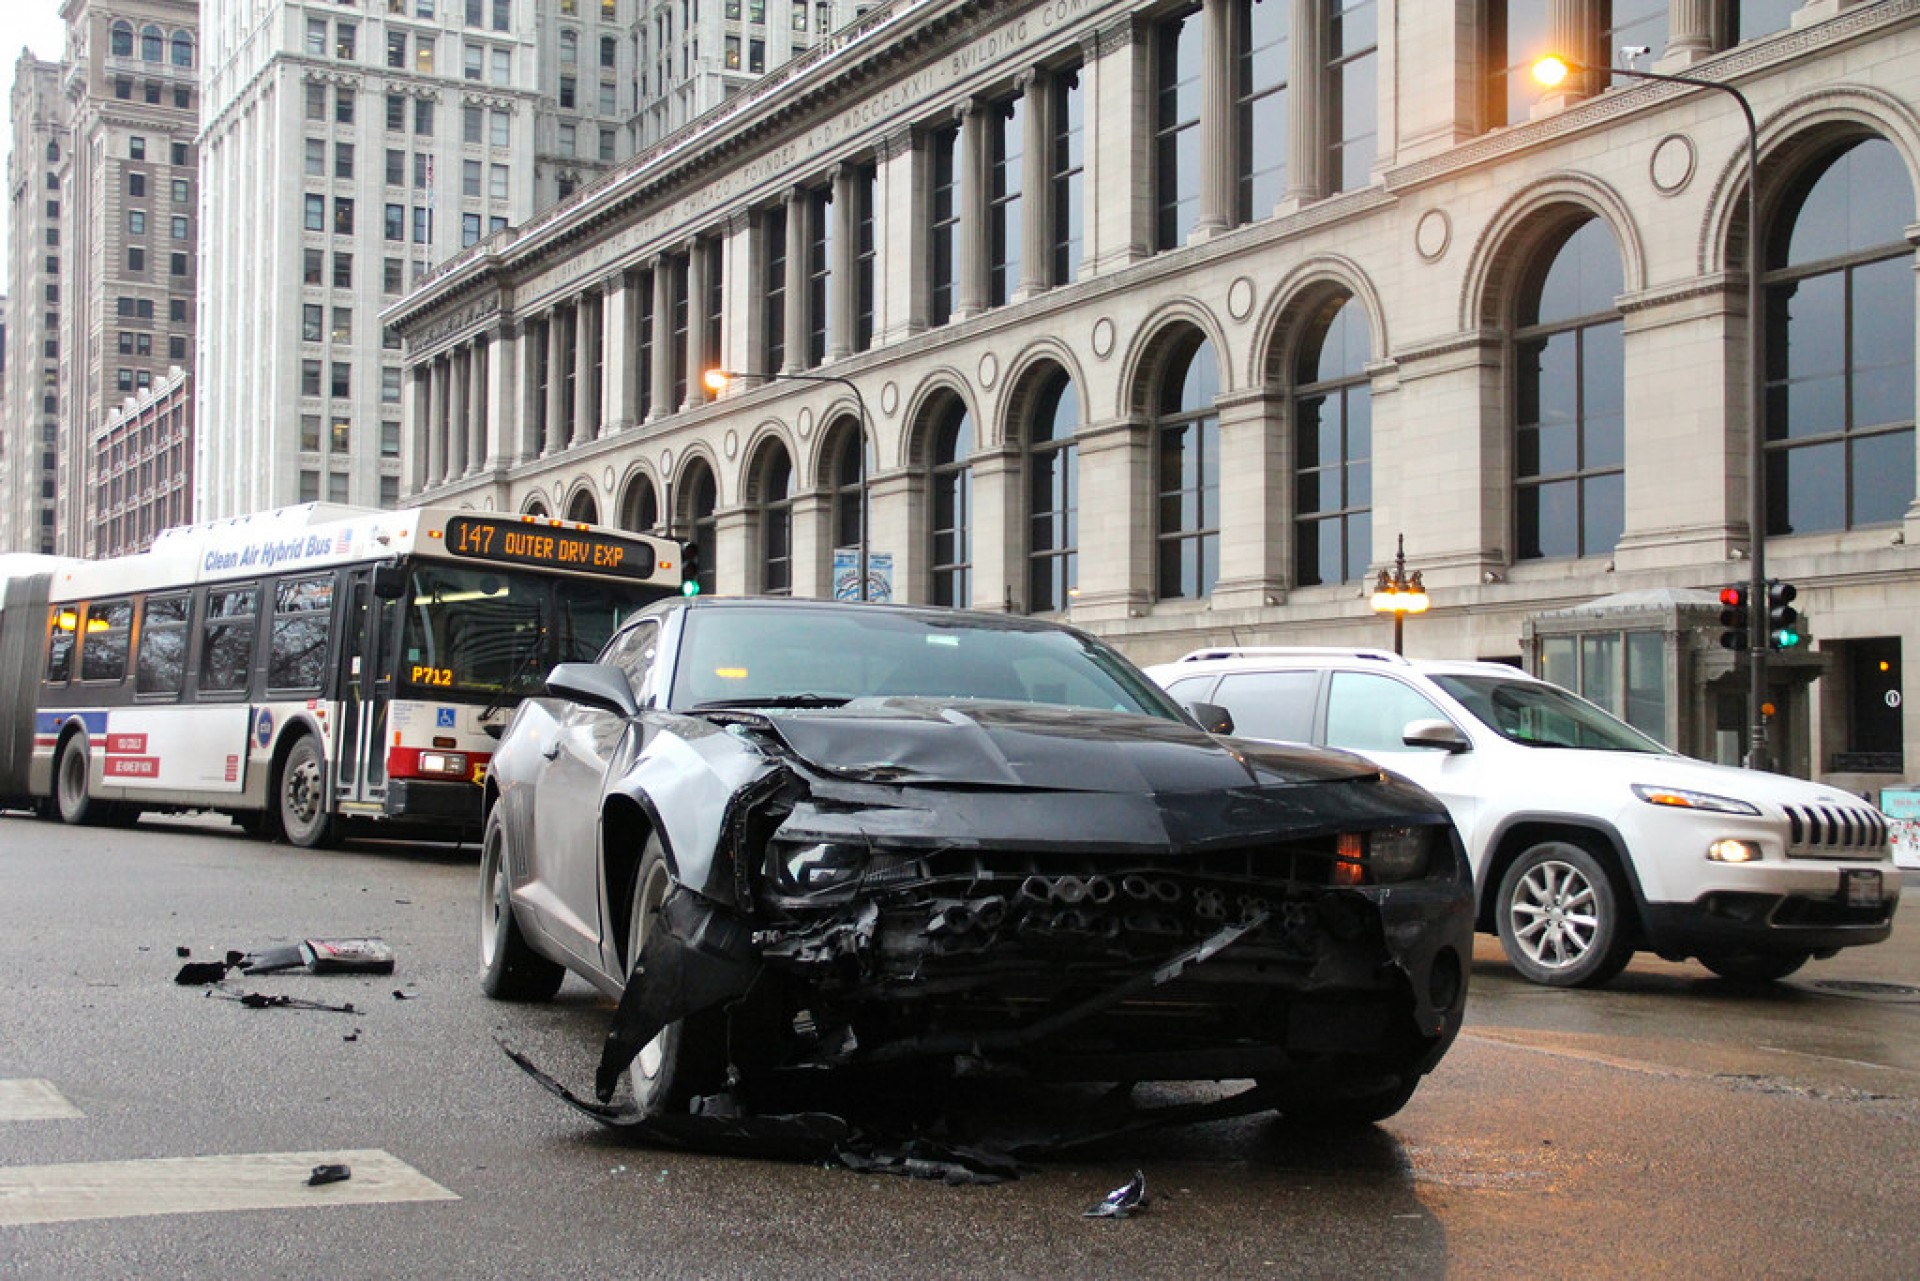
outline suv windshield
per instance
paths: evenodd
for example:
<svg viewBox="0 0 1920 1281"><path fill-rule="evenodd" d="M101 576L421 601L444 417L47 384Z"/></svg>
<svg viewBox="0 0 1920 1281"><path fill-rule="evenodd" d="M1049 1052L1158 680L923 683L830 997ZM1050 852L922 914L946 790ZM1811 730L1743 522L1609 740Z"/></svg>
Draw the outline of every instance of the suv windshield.
<svg viewBox="0 0 1920 1281"><path fill-rule="evenodd" d="M1536 681L1520 681L1497 676L1434 674L1431 678L1477 718L1510 741L1529 746L1669 754L1667 748L1599 708L1555 685Z"/></svg>
<svg viewBox="0 0 1920 1281"><path fill-rule="evenodd" d="M820 608L731 606L691 610L680 644L670 704L678 710L706 706L828 705L863 697L969 698L1059 705L1182 719L1167 697L1112 650L1066 629L985 624L962 617L843 606Z"/></svg>

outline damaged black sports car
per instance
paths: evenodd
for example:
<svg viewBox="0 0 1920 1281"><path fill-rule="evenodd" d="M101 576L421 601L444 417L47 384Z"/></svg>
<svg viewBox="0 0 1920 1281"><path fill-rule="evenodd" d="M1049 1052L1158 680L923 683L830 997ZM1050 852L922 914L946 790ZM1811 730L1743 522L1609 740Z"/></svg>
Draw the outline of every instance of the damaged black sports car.
<svg viewBox="0 0 1920 1281"><path fill-rule="evenodd" d="M561 664L512 718L487 780L480 937L483 990L502 1000L546 1000L571 970L620 1001L595 1084L603 1102L627 1076L641 1112L667 1116L795 1071L911 1063L965 1073L1108 1082L1251 1079L1280 1111L1364 1123L1398 1111L1457 1035L1464 1007L1473 925L1467 861L1444 808L1424 790L1353 755L1212 735L1111 648L1072 628L1010 616L832 601L692 597L656 603L618 631L595 664Z"/></svg>

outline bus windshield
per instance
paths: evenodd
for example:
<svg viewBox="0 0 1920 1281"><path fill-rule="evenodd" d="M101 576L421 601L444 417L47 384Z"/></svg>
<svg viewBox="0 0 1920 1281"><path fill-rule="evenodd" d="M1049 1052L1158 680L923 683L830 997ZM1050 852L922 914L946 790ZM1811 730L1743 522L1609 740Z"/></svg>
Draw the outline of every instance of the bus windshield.
<svg viewBox="0 0 1920 1281"><path fill-rule="evenodd" d="M505 568L477 568L417 563L413 569L397 677L400 685L437 698L511 696L538 683L557 662L592 660L621 621L668 592L659 586L576 580Z"/></svg>

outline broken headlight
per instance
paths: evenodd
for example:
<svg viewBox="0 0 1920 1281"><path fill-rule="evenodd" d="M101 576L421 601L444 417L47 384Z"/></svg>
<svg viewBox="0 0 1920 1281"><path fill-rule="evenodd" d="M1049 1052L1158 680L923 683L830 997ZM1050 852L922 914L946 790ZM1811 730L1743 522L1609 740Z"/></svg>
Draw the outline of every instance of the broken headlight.
<svg viewBox="0 0 1920 1281"><path fill-rule="evenodd" d="M1427 827L1397 827L1381 829L1366 833L1345 833L1338 838L1335 883L1344 885L1389 884L1417 879L1427 874L1435 829Z"/></svg>
<svg viewBox="0 0 1920 1281"><path fill-rule="evenodd" d="M787 895L811 896L849 889L858 883L867 861L868 853L864 846L837 842L775 842L770 848L770 869L777 891Z"/></svg>

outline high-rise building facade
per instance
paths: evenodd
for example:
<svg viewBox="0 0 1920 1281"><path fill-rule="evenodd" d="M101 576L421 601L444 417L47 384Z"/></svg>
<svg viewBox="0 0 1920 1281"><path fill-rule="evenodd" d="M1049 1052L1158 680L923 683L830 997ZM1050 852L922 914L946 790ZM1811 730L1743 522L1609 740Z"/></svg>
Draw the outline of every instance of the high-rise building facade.
<svg viewBox="0 0 1920 1281"><path fill-rule="evenodd" d="M56 533L55 504L62 463L61 377L64 245L62 241L63 182L70 156L69 104L63 89L63 66L24 52L16 64L11 99L12 139L8 163L10 214L8 376L0 452L0 551L52 553L63 546Z"/></svg>
<svg viewBox="0 0 1920 1281"><path fill-rule="evenodd" d="M630 123L634 151L657 143L759 78L827 40L843 23L864 15L874 4L829 0L643 0L626 36L631 59L634 109ZM604 105L615 91L609 71L620 59L617 32L600 35L596 89ZM597 4L610 16L616 8L609 0L577 0L580 5Z"/></svg>
<svg viewBox="0 0 1920 1281"><path fill-rule="evenodd" d="M1814 640L1772 657L1765 695L1780 764L1863 791L1920 778L1920 702L1903 699L1903 651L1920 645L1915 243L1920 179L1920 0L1191 0L925 0L875 11L526 226L443 268L386 314L407 341L407 495L425 500L670 531L700 543L709 586L727 592L834 593L854 547L897 598L1067 617L1149 662L1228 643L1386 644L1393 632L1368 601L1400 538L1433 603L1404 629L1410 654L1522 661L1695 754L1740 759L1747 659L1716 643L1717 589L1747 579L1757 549L1770 575L1794 582ZM1551 48L1584 68L1552 91L1525 74ZM1708 82L1643 81L1609 69L1628 56L1638 70ZM712 367L741 373L717 396L700 379Z"/></svg>
<svg viewBox="0 0 1920 1281"><path fill-rule="evenodd" d="M66 0L61 11L69 32L63 80L72 134L72 152L64 183L62 423L70 445L62 450L56 522L62 552L96 557L109 551L105 479L97 468L108 452L101 441L125 402L150 393L176 369L191 369L195 319L200 55L197 0ZM157 493L177 493L168 479Z"/></svg>
<svg viewBox="0 0 1920 1281"><path fill-rule="evenodd" d="M397 339L382 332L378 313L436 265L591 183L629 148L634 0L209 0L202 7L207 72L203 151L206 268L201 272L197 513L205 519L313 499L374 505L396 502L400 484L401 358Z"/></svg>

